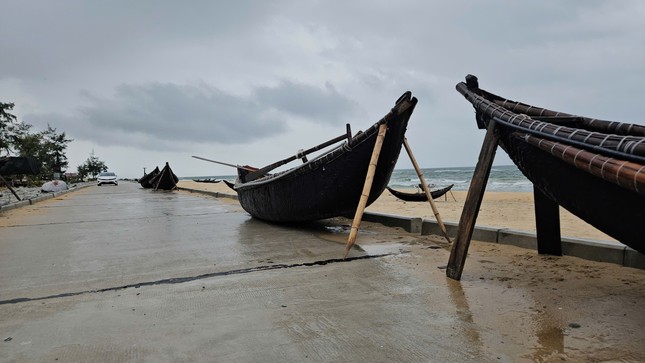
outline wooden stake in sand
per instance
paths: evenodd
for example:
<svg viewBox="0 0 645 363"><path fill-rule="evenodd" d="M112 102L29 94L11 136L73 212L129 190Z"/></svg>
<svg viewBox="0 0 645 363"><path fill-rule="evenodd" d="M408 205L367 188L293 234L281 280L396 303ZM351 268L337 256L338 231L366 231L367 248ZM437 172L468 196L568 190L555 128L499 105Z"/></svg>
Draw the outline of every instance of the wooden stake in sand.
<svg viewBox="0 0 645 363"><path fill-rule="evenodd" d="M444 236L449 243L452 243L448 235L437 208L436 207L429 189L424 179L423 175L419 166L417 162L407 141L405 137L403 143L412 163L419 178L422 187L430 204L438 224Z"/></svg>
<svg viewBox="0 0 645 363"><path fill-rule="evenodd" d="M492 165L498 144L498 137L495 132L496 121L491 120L488 125L486 135L483 142L479 157L467 195L460 219L456 240L452 247L446 271L447 277L460 281L476 221L481 205Z"/></svg>
<svg viewBox="0 0 645 363"><path fill-rule="evenodd" d="M358 228L361 222L363 213L366 206L371 189L375 172L383 142L387 129L387 124L385 123L380 125L377 137L368 168L366 178L360 200L353 221L348 240L344 254L344 258L346 258L357 237Z"/></svg>

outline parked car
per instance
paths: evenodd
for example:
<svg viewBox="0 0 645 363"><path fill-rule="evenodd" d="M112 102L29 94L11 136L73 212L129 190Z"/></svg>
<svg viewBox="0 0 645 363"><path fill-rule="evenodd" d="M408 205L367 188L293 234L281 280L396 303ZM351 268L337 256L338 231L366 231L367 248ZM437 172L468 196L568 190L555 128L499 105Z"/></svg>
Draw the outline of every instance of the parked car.
<svg viewBox="0 0 645 363"><path fill-rule="evenodd" d="M115 173L111 172L101 172L98 177L97 180L98 186L100 186L103 184L111 184L118 185L117 177Z"/></svg>

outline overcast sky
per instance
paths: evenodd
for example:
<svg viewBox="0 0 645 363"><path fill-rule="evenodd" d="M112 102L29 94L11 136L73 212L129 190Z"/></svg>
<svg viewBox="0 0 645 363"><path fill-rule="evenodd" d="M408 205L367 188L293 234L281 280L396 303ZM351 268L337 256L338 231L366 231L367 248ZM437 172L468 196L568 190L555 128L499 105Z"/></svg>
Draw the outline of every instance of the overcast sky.
<svg viewBox="0 0 645 363"><path fill-rule="evenodd" d="M167 161L178 176L233 175L234 169L193 159L196 155L235 164L266 165L344 133L346 123L350 123L353 131L364 130L386 114L400 95L409 89L420 101L410 120L407 137L421 167L475 166L484 133L476 127L473 108L454 88L469 73L477 75L482 88L509 98L570 113L644 124L642 106L645 99L645 1L501 1L351 1L264 0L250 1L59 1L0 0L0 102L15 102L14 114L40 131L49 124L74 139L67 150L71 172L93 152L121 177L136 177ZM512 163L502 150L495 159L498 166ZM411 168L410 160L402 153L396 168Z"/></svg>

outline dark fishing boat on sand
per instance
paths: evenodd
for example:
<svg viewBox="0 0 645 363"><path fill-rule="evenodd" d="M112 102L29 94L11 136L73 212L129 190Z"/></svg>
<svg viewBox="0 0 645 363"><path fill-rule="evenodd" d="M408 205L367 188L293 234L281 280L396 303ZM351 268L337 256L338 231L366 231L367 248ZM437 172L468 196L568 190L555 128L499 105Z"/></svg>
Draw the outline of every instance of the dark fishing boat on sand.
<svg viewBox="0 0 645 363"><path fill-rule="evenodd" d="M179 179L173 172L170 167L167 161L163 169L151 179L149 183L150 183L155 190L161 189L162 190L171 190L175 189Z"/></svg>
<svg viewBox="0 0 645 363"><path fill-rule="evenodd" d="M387 189L395 197L404 201L419 202L428 201L427 195L423 192L408 192L400 191L393 189L388 186ZM449 192L455 184L452 184L447 187L431 191L430 193L433 199L439 198Z"/></svg>
<svg viewBox="0 0 645 363"><path fill-rule="evenodd" d="M364 131L352 136L349 124L346 133L332 140L260 169L245 166L237 167L238 173L234 188L237 192L241 206L254 217L271 222L297 222L317 220L339 216L350 216L356 211L366 179L370 162L380 128L385 132L379 154L367 203L369 205L381 195L389 181L401 150L408 122L417 102L410 92L406 92L398 100L390 112L378 122ZM268 175L269 171L296 159L300 159L305 163L284 171ZM342 141L342 144L308 161L306 155ZM386 129L380 125L386 125Z"/></svg>
<svg viewBox="0 0 645 363"><path fill-rule="evenodd" d="M156 168L148 174L144 174L144 176L139 179L139 182L142 187L147 189L152 188L154 186L150 183L153 178L157 175L158 175L160 171L158 167L154 167Z"/></svg>
<svg viewBox="0 0 645 363"><path fill-rule="evenodd" d="M6 176L22 174L27 175L35 175L39 173L41 168L40 162L36 158L30 157L24 157L8 156L6 157L0 157L0 176Z"/></svg>
<svg viewBox="0 0 645 363"><path fill-rule="evenodd" d="M556 203L605 233L641 253L645 253L645 159L645 126L641 125L601 120L564 113L509 100L480 89L476 76L469 75L464 82L459 83L456 88L474 107L479 128L489 129L487 135L497 139L501 147L540 193L535 195Z"/></svg>
<svg viewBox="0 0 645 363"><path fill-rule="evenodd" d="M203 178L205 179L191 179L195 182L202 183L218 183L222 181L219 179L207 178Z"/></svg>

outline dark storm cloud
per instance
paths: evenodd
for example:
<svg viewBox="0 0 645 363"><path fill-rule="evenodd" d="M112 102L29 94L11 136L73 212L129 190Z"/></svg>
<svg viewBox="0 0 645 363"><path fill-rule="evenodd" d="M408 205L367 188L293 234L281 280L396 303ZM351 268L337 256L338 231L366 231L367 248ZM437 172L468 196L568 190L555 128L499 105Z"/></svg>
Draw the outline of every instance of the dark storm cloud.
<svg viewBox="0 0 645 363"><path fill-rule="evenodd" d="M286 118L290 115L316 123L339 123L347 119L354 111L353 102L339 94L331 84L326 84L324 89L285 81L276 87L260 87L250 96L232 95L205 84L193 85L179 85L167 83L155 83L144 85L120 85L110 99L84 94L90 104L79 109L79 117L64 117L60 115L25 115L28 122L41 126L53 122L73 136L105 145L148 145L148 147L164 149L171 146L176 149L182 149L193 143L210 143L229 144L246 143L284 133L287 129Z"/></svg>
<svg viewBox="0 0 645 363"><path fill-rule="evenodd" d="M285 130L285 122L275 115L265 111L264 107L251 98L228 94L218 89L203 84L196 86L183 86L172 84L155 83L141 86L133 85L123 85L118 87L112 99L91 98L92 105L81 109L82 119L96 129L103 129L104 133L116 135L116 131L139 134L161 140L181 142L210 142L227 144L252 141L259 138L270 137ZM91 134L84 136L92 139L106 137ZM118 140L108 140L113 143Z"/></svg>
<svg viewBox="0 0 645 363"><path fill-rule="evenodd" d="M298 84L288 81L283 81L275 88L261 87L255 91L258 101L266 105L285 112L312 120L322 121L332 124L342 124L352 115L356 108L356 104L346 97L340 94L330 83L326 83L324 89L317 88L309 85L302 84Z"/></svg>

